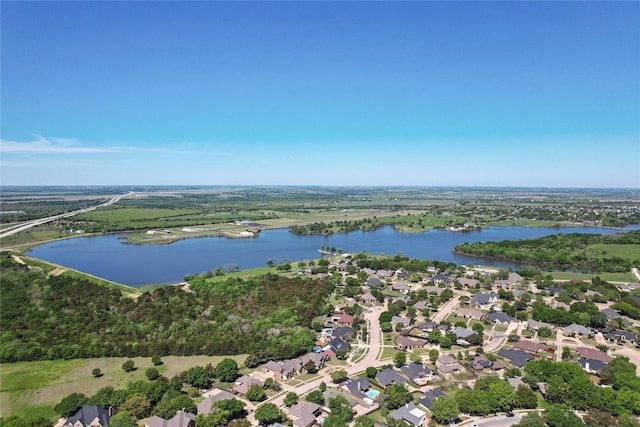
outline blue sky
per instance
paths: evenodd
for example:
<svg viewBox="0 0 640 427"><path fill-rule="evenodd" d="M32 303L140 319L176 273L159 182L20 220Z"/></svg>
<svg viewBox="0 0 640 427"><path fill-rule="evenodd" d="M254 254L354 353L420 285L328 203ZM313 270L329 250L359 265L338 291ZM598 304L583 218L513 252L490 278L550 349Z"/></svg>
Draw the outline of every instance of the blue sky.
<svg viewBox="0 0 640 427"><path fill-rule="evenodd" d="M2 50L0 176L2 185L239 184L605 187L640 187L640 2L172 2L1 2Z"/></svg>

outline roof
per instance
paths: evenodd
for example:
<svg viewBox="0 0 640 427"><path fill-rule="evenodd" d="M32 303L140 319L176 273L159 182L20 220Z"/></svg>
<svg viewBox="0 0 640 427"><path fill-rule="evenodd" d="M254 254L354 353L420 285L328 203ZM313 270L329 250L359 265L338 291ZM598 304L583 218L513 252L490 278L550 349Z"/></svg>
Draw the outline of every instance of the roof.
<svg viewBox="0 0 640 427"><path fill-rule="evenodd" d="M370 383L367 378L363 377L351 380L344 384L344 387L354 396L361 399L367 396L362 392L369 390L370 386Z"/></svg>
<svg viewBox="0 0 640 427"><path fill-rule="evenodd" d="M425 392L424 396L418 402L428 409L430 409L431 405L436 398L446 395L444 393L438 389L436 389Z"/></svg>
<svg viewBox="0 0 640 427"><path fill-rule="evenodd" d="M354 318L353 317L353 316L346 314L337 314L333 316L333 319L339 323L349 323L349 324L353 323Z"/></svg>
<svg viewBox="0 0 640 427"><path fill-rule="evenodd" d="M410 347L423 347L428 342L424 339L413 337L399 335L396 339L396 346L405 348Z"/></svg>
<svg viewBox="0 0 640 427"><path fill-rule="evenodd" d="M553 325L549 323L539 321L531 319L527 321L527 327L530 329L538 329L542 327L546 327L550 329L553 329Z"/></svg>
<svg viewBox="0 0 640 427"><path fill-rule="evenodd" d="M383 282L377 278L373 277L371 278L369 278L366 283L366 286L374 286L382 284Z"/></svg>
<svg viewBox="0 0 640 427"><path fill-rule="evenodd" d="M401 316L393 316L391 320L391 323L394 328L397 323L401 323L403 324L405 328L409 326L411 322L411 320L409 318Z"/></svg>
<svg viewBox="0 0 640 427"><path fill-rule="evenodd" d="M577 333L581 335L589 335L592 331L584 326L577 324L574 323L564 328L563 332L566 333Z"/></svg>
<svg viewBox="0 0 640 427"><path fill-rule="evenodd" d="M498 297L499 296L495 293L491 293L485 294L481 293L478 293L474 294L470 301L470 304L478 304L483 305L488 304L493 301L497 301Z"/></svg>
<svg viewBox="0 0 640 427"><path fill-rule="evenodd" d="M430 375L432 370L428 367L420 363L409 363L411 364L401 367L401 371L410 378L418 378Z"/></svg>
<svg viewBox="0 0 640 427"><path fill-rule="evenodd" d="M466 338L474 334L475 334L475 332L466 328L460 327L456 327L453 332L454 333L455 333L458 338Z"/></svg>
<svg viewBox="0 0 640 427"><path fill-rule="evenodd" d="M410 290L410 286L404 281L399 281L393 284L392 285L392 289L395 290Z"/></svg>
<svg viewBox="0 0 640 427"><path fill-rule="evenodd" d="M608 320L611 320L620 317L620 314L615 310L610 308L606 308L600 311L603 313L604 313Z"/></svg>
<svg viewBox="0 0 640 427"><path fill-rule="evenodd" d="M211 407L213 403L218 401L234 399L235 395L225 390L215 389L218 392L210 395L197 405L197 414L207 414L211 411Z"/></svg>
<svg viewBox="0 0 640 427"><path fill-rule="evenodd" d="M195 425L195 415L179 409L171 419L167 420L157 416L153 416L146 421L145 425L149 427L186 427L190 425Z"/></svg>
<svg viewBox="0 0 640 427"><path fill-rule="evenodd" d="M459 308L456 313L464 317L469 317L479 319L483 316L482 312L478 310L466 308Z"/></svg>
<svg viewBox="0 0 640 427"><path fill-rule="evenodd" d="M488 319L494 322L507 323L509 323L514 320L513 318L504 313L500 312L494 312L487 315Z"/></svg>
<svg viewBox="0 0 640 427"><path fill-rule="evenodd" d="M497 353L501 356L509 359L512 364L519 367L523 367L529 360L534 359L530 354L521 350L506 349L502 349Z"/></svg>
<svg viewBox="0 0 640 427"><path fill-rule="evenodd" d="M521 340L514 344L514 349L523 350L532 353L536 353L539 351L545 351L549 349L549 347L543 344L534 342Z"/></svg>
<svg viewBox="0 0 640 427"><path fill-rule="evenodd" d="M334 328L332 332L332 336L337 337L351 336L354 332L354 330L352 327L348 326L343 326L335 328Z"/></svg>
<svg viewBox="0 0 640 427"><path fill-rule="evenodd" d="M352 348L350 344L345 342L340 338L334 338L328 344L331 348L335 352L342 350L348 351Z"/></svg>
<svg viewBox="0 0 640 427"><path fill-rule="evenodd" d="M609 364L599 360L594 359L582 358L577 361L580 365L585 371L591 371L595 372L599 371L603 368Z"/></svg>
<svg viewBox="0 0 640 427"><path fill-rule="evenodd" d="M468 363L474 369L480 371L491 367L492 366L492 362L488 360L485 356L481 355L480 355L473 358L475 359Z"/></svg>
<svg viewBox="0 0 640 427"><path fill-rule="evenodd" d="M580 354L581 358L598 360L603 362L608 363L613 359L605 353L599 350L594 348L584 347L578 347L575 349L578 354Z"/></svg>
<svg viewBox="0 0 640 427"><path fill-rule="evenodd" d="M383 386L387 386L395 383L406 384L407 380L401 376L392 369L388 368L382 371L381 371L376 374L376 378Z"/></svg>
<svg viewBox="0 0 640 427"><path fill-rule="evenodd" d="M511 386L513 388L517 390L520 385L527 386L520 378L507 378L507 380Z"/></svg>
<svg viewBox="0 0 640 427"><path fill-rule="evenodd" d="M415 426L419 426L423 423L426 416L425 412L417 408L413 402L410 402L401 407L389 414L389 416L395 419L402 420L406 421Z"/></svg>
<svg viewBox="0 0 640 427"><path fill-rule="evenodd" d="M68 418L64 425L66 426L73 425L77 422L79 422L86 426L90 426L94 420L98 419L101 427L108 427L109 423L109 415L108 410L98 406L93 405L91 406L82 406L73 416Z"/></svg>

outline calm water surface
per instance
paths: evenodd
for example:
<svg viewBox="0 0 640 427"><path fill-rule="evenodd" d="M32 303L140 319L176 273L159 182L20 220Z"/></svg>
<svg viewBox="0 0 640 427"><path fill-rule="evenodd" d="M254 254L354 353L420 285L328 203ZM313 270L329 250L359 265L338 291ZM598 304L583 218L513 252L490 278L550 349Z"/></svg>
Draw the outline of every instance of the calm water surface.
<svg viewBox="0 0 640 427"><path fill-rule="evenodd" d="M315 259L319 258L318 249L323 245L343 250L347 253L367 252L373 254L395 255L400 254L411 258L468 264L492 265L505 268L518 268L522 265L491 260L486 260L455 254L451 251L455 245L464 242L481 242L543 237L547 235L565 233L611 234L621 230L602 228L550 228L494 227L472 232L454 232L435 230L417 234L398 233L389 226L372 232L356 232L326 236L298 236L285 229L263 231L257 239L230 239L217 237L186 239L167 245L132 245L123 243L122 235L110 235L69 239L40 245L29 251L29 255L120 283L135 286L159 283L175 283L181 281L185 275L209 271L227 264L237 264L241 270L266 266L268 260L272 260L276 263Z"/></svg>

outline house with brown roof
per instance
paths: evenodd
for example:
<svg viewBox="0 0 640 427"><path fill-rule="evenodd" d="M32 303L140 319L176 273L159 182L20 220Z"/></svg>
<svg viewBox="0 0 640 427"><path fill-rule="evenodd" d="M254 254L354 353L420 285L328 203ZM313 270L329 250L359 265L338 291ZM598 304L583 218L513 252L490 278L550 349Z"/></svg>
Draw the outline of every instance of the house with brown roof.
<svg viewBox="0 0 640 427"><path fill-rule="evenodd" d="M332 316L332 321L341 326L350 326L352 325L354 320L353 316L347 314L341 313L337 313Z"/></svg>
<svg viewBox="0 0 640 427"><path fill-rule="evenodd" d="M576 347L575 350L580 356L581 358L586 359L590 359L597 360L606 363L612 362L613 358L605 353L599 350L594 348L584 347Z"/></svg>
<svg viewBox="0 0 640 427"><path fill-rule="evenodd" d="M465 308L461 308L456 311L456 315L458 315L465 318L469 318L478 320L482 319L483 315L484 314L480 311L475 309Z"/></svg>
<svg viewBox="0 0 640 427"><path fill-rule="evenodd" d="M427 343L427 341L423 339L415 337L398 335L396 339L396 343L395 348L401 351L405 351L417 348L423 348Z"/></svg>
<svg viewBox="0 0 640 427"><path fill-rule="evenodd" d="M390 288L394 291L398 291L404 293L405 293L409 292L410 288L410 286L404 281L399 281L392 284L392 288Z"/></svg>
<svg viewBox="0 0 640 427"><path fill-rule="evenodd" d="M197 414L207 414L211 412L211 408L213 404L218 401L225 400L230 400L235 398L235 395L227 391L216 388L205 394L205 399L197 405Z"/></svg>
<svg viewBox="0 0 640 427"><path fill-rule="evenodd" d="M288 412L293 420L293 425L297 427L309 427L317 423L317 419L321 414L321 406L317 404L310 402L300 402L291 407Z"/></svg>
<svg viewBox="0 0 640 427"><path fill-rule="evenodd" d="M247 392L252 385L257 385L263 387L265 383L255 378L253 378L247 375L243 375L235 381L234 385L232 386L232 390L236 393L243 395L246 395Z"/></svg>
<svg viewBox="0 0 640 427"><path fill-rule="evenodd" d="M436 366L439 372L444 373L442 374L447 374L460 371L465 368L455 359L448 355L444 354L439 357L436 361Z"/></svg>

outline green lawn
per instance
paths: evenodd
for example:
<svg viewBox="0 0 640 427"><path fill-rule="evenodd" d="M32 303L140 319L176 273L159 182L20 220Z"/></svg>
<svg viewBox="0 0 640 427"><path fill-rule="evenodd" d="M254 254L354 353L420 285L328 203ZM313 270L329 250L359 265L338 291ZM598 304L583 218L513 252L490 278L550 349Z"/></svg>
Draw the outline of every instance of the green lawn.
<svg viewBox="0 0 640 427"><path fill-rule="evenodd" d="M590 281L597 276L606 281L615 282L624 282L626 283L636 281L631 272L615 273L609 273L605 272L601 273L589 273L589 274L569 272L557 271L546 273L549 274L556 280L577 280Z"/></svg>
<svg viewBox="0 0 640 427"><path fill-rule="evenodd" d="M110 358L63 360L10 363L2 364L0 371L0 406L3 416L17 415L29 418L40 416L52 419L58 419L52 408L64 397L75 392L84 394L89 397L97 392L100 388L110 385L117 389L126 387L128 382L146 378L145 373L146 368L153 366L150 358L133 358L137 370L126 374L121 367L128 358ZM169 378L194 366L204 366L209 363L215 365L225 357L230 357L237 361L240 367L245 363L246 355L236 356L168 356L162 358L164 364L157 367L161 374ZM90 372L95 368L100 368L103 374L100 378L94 378Z"/></svg>

